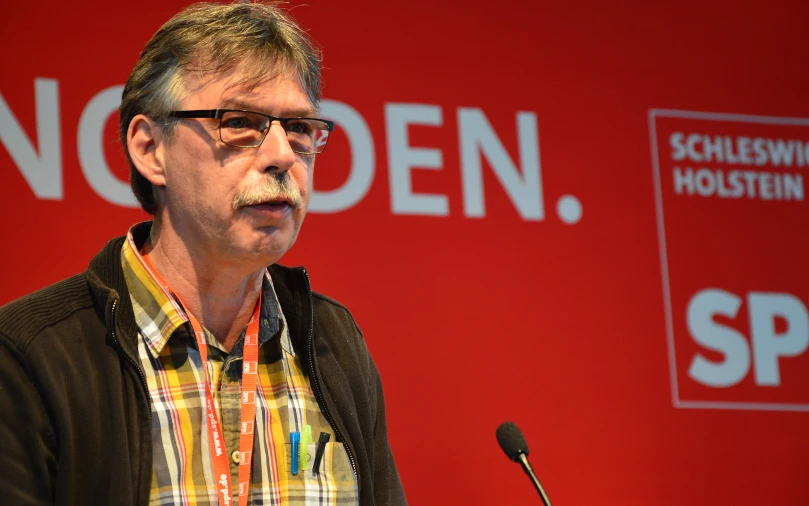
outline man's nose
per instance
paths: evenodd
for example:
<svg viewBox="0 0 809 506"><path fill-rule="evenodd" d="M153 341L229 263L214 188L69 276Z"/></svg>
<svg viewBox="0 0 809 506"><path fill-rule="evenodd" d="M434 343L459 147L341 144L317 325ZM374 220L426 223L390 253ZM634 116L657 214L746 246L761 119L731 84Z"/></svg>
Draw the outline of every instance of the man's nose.
<svg viewBox="0 0 809 506"><path fill-rule="evenodd" d="M278 171L286 171L290 169L295 162L296 156L288 140L286 132L280 121L275 120L268 126L269 130L265 139L259 148L260 155L264 158L264 167L273 168Z"/></svg>

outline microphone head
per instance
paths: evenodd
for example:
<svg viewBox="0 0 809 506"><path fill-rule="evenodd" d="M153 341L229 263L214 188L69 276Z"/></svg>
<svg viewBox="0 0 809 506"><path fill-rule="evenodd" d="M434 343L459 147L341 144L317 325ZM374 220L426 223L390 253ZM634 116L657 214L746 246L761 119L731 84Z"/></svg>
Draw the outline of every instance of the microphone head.
<svg viewBox="0 0 809 506"><path fill-rule="evenodd" d="M514 423L509 421L502 424L497 428L496 433L497 439L500 446L509 459L516 462L519 458L520 453L528 455L529 451L527 444L519 428Z"/></svg>

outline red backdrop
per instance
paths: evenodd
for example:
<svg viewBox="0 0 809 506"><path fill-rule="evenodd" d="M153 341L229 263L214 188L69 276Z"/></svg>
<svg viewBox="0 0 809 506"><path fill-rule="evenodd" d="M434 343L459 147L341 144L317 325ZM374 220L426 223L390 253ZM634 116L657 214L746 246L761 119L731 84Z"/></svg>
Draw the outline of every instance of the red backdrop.
<svg viewBox="0 0 809 506"><path fill-rule="evenodd" d="M809 418L807 330L807 211L803 188L809 139L806 54L809 5L804 1L717 5L688 1L662 8L638 0L607 8L602 2L534 3L406 2L402 3L309 1L292 12L324 49L326 110L342 130L317 163L315 183L321 211L308 215L300 239L282 263L308 265L315 289L337 298L353 310L384 379L391 443L412 504L527 504L539 501L522 471L503 456L493 436L496 426L513 419L527 436L533 463L555 504L809 504ZM117 114L109 114L123 84L147 38L185 2L148 0L133 4L22 2L4 8L0 82L0 168L3 192L1 304L85 268L94 253L145 214L120 202L127 171L116 138Z"/></svg>

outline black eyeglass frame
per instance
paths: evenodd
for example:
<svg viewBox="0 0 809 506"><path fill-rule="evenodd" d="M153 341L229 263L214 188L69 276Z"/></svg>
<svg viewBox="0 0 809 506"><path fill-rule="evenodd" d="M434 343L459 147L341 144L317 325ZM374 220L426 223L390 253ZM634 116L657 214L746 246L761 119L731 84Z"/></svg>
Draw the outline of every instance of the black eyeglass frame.
<svg viewBox="0 0 809 506"><path fill-rule="evenodd" d="M219 119L219 124L218 128L220 141L229 146L245 149L254 149L260 147L266 137L273 122L278 121L288 136L287 125L288 122L294 120L310 120L322 122L329 128L325 129L330 132L334 131L334 122L322 118L300 117L277 117L255 111L232 109L212 109L208 110L178 110L169 112L169 117L187 119ZM242 146L230 143L222 139L222 117L228 112L238 112L254 114L265 117L269 119L268 128L263 134L259 143L254 146ZM296 151L293 147L293 151L299 154L310 155L319 154L323 152L328 144L328 139L322 150L312 153Z"/></svg>

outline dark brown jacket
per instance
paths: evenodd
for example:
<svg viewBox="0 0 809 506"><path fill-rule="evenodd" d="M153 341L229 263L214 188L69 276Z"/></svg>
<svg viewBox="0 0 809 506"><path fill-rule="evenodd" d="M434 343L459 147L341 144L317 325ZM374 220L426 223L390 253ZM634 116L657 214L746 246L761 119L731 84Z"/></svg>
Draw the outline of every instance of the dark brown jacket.
<svg viewBox="0 0 809 506"><path fill-rule="evenodd" d="M147 505L152 473L152 444L149 396L137 352L137 328L121 265L123 237L112 240L92 261L88 270L0 308L0 501L4 504L115 505ZM356 472L361 505L407 503L387 438L384 400L379 376L360 332L348 310L337 302L311 291L306 270L273 265L270 270L295 350L301 353L302 362L320 404L339 441L344 442Z"/></svg>

